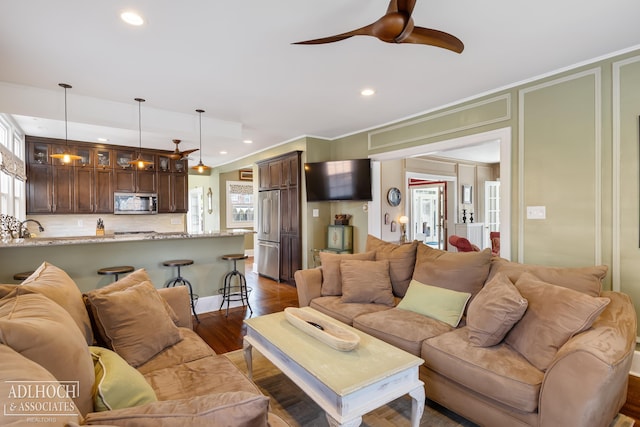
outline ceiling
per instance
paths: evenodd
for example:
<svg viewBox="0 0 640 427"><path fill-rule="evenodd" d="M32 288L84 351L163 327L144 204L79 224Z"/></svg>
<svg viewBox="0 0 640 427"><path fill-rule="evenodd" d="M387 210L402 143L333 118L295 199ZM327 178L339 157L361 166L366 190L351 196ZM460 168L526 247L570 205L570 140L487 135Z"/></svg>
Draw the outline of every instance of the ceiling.
<svg viewBox="0 0 640 427"><path fill-rule="evenodd" d="M416 25L445 31L459 37L466 45L462 54L424 45L383 43L372 37L356 37L332 44L305 46L290 43L331 35L367 25L385 14L388 0L249 0L225 2L206 0L175 1L167 0L116 0L97 2L82 0L2 0L0 18L0 112L12 114L27 134L64 138L64 93L57 83L68 82L68 137L74 140L96 141L98 137L108 138L110 144L139 145L137 96L148 100L141 105L142 146L173 150L172 139L182 139L181 149L197 148L199 143L198 107L202 109L202 159L211 166L221 165L304 135L332 139L416 115L452 103L615 52L627 50L640 44L640 3L636 0L611 0L607 2L564 0L517 1L511 0L418 0L413 15ZM137 10L147 21L142 27L130 27L118 18L123 10ZM359 94L364 87L376 89L376 95L366 98Z"/></svg>

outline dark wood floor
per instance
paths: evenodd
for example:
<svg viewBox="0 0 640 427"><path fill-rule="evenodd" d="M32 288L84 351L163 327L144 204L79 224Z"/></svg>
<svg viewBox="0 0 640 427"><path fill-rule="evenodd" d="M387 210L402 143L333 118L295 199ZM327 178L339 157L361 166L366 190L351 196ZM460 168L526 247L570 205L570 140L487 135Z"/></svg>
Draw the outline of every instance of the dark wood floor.
<svg viewBox="0 0 640 427"><path fill-rule="evenodd" d="M260 276L253 272L253 265L251 257L245 264L246 269L245 274L248 286L253 289L250 295L249 301L253 310L253 315L247 309L241 307L230 309L228 317L225 317L225 310L206 313L199 315L201 324L194 323L194 329L212 348L218 354L241 349L243 337L246 332L243 320L251 316L257 316L281 311L285 308L291 306L298 306L297 292L294 286L277 282ZM636 420L636 425L640 426L640 377L630 376L627 401L621 410L622 413Z"/></svg>

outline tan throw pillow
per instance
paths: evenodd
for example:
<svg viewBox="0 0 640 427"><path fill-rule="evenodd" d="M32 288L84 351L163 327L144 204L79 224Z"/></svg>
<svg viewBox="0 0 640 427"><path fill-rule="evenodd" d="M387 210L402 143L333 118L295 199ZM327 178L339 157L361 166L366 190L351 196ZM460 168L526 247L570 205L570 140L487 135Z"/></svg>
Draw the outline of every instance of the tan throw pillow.
<svg viewBox="0 0 640 427"><path fill-rule="evenodd" d="M60 382L76 382L78 387L74 389L76 394L72 397L80 414L83 415L93 410L91 391L94 381L94 371L93 362L85 338L68 312L55 302L43 295L32 293L3 298L0 302L0 341L47 370Z"/></svg>
<svg viewBox="0 0 640 427"><path fill-rule="evenodd" d="M97 317L95 312L95 308L91 303L91 298L98 296L121 291L135 285L145 282L152 282L146 270L142 268L135 271L119 280L108 285L102 288L95 289L85 293L83 296L86 307L86 311L90 314L90 318L95 327L95 331L97 332L96 341L98 344L108 346L110 341L106 335L104 327ZM167 302L162 298L163 305L174 323L178 324L178 317L175 312Z"/></svg>
<svg viewBox="0 0 640 427"><path fill-rule="evenodd" d="M345 303L372 303L390 306L394 306L394 298L389 273L389 260L375 261L347 260L341 260L340 267L342 278L342 294L341 301Z"/></svg>
<svg viewBox="0 0 640 427"><path fill-rule="evenodd" d="M103 325L106 337L111 348L121 356L131 365L135 367L139 366L147 361L164 349L178 342L182 339L180 332L168 314L158 292L150 282L146 281L139 284L112 293L88 295L90 302L95 309L96 320Z"/></svg>
<svg viewBox="0 0 640 427"><path fill-rule="evenodd" d="M24 290L42 294L55 302L65 309L71 316L78 326L83 334L88 345L93 344L93 334L89 317L83 301L82 294L76 284L66 272L59 268L47 262L43 262L34 272L31 276L21 283L20 288Z"/></svg>
<svg viewBox="0 0 640 427"><path fill-rule="evenodd" d="M474 346L487 347L500 343L515 323L521 319L527 309L528 303L526 299L522 297L515 286L506 275L499 273L483 287L468 307L466 323L469 329L469 340Z"/></svg>
<svg viewBox="0 0 640 427"><path fill-rule="evenodd" d="M523 317L511 330L504 341L517 351L539 370L545 371L553 360L558 350L573 336L588 329L609 303L609 298L592 297L574 290L544 282L531 274L524 272L515 284L520 294L528 300L528 307Z"/></svg>
<svg viewBox="0 0 640 427"><path fill-rule="evenodd" d="M405 294L412 278L416 259L416 252L419 241L414 241L410 243L399 245L381 240L371 235L368 235L366 245L366 251L375 251L377 261L382 260L389 260L389 275L392 283L393 291L396 296L403 297Z"/></svg>
<svg viewBox="0 0 640 427"><path fill-rule="evenodd" d="M371 251L370 252L351 254L336 254L325 252L320 252L320 257L322 268L323 280L322 278L321 295L324 296L338 296L342 295L342 280L340 270L340 263L342 259L362 260L375 261L375 252Z"/></svg>
<svg viewBox="0 0 640 427"><path fill-rule="evenodd" d="M516 283L521 274L525 272L529 272L543 281L568 288L596 297L600 295L602 288L602 281L606 275L609 268L605 265L585 267L553 267L529 264L522 264L501 258L493 257L489 276L489 280L499 272L505 273L513 283Z"/></svg>
<svg viewBox="0 0 640 427"><path fill-rule="evenodd" d="M67 425L67 423L80 423L78 412L72 399L64 393L60 396L49 397L42 393L37 395L33 392L28 399L21 395L20 388L33 384L45 384L52 387L58 387L59 383L53 375L40 365L27 358L5 345L0 345L0 396L2 396L3 409L0 413L0 425L25 426L38 424L33 421L40 415L48 414L51 418L55 418L56 422L47 422L41 424L50 427ZM43 409L38 410L25 406L25 402L30 406Z"/></svg>
<svg viewBox="0 0 640 427"><path fill-rule="evenodd" d="M446 288L460 292L470 293L474 297L482 288L487 278L489 272L491 256L490 248L479 252L449 252L432 248L422 243L417 248L416 265L414 270L413 279L422 283Z"/></svg>

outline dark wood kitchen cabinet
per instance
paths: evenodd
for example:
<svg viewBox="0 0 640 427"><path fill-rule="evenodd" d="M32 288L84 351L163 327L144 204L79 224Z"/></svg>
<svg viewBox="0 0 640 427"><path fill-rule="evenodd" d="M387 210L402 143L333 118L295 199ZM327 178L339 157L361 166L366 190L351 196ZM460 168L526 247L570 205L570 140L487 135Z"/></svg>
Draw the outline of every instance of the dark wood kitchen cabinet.
<svg viewBox="0 0 640 427"><path fill-rule="evenodd" d="M260 190L279 190L280 194L280 280L294 284L294 272L302 268L301 238L300 227L300 207L301 199L299 186L301 170L300 166L301 152L295 151L284 155L258 162L259 180L258 186Z"/></svg>
<svg viewBox="0 0 640 427"><path fill-rule="evenodd" d="M186 172L158 172L158 213L185 213L188 209L187 199L188 193L188 176Z"/></svg>
<svg viewBox="0 0 640 427"><path fill-rule="evenodd" d="M168 207L165 212L176 212L185 213L188 209L188 165L186 161L173 161L167 155L170 150L142 150L118 146L27 136L26 140L27 178L26 192L27 206L27 214L108 213L113 213L114 192L119 191L126 192L165 193L163 200L167 201ZM51 159L50 154L68 150L82 157L68 165L57 159ZM170 164L171 177L163 188L159 188L160 175L165 172L158 171L160 164ZM138 153L151 164L140 170L128 162L138 157ZM164 163L160 162L161 157L168 161Z"/></svg>

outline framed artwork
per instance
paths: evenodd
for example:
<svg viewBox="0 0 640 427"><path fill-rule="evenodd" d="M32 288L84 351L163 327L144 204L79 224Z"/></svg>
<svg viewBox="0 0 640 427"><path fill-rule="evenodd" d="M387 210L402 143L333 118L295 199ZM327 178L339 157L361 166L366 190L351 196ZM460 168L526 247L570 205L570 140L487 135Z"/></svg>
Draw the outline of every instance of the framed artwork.
<svg viewBox="0 0 640 427"><path fill-rule="evenodd" d="M253 170L251 169L243 169L239 171L239 178L240 180L251 181L253 180Z"/></svg>
<svg viewBox="0 0 640 427"><path fill-rule="evenodd" d="M391 221L390 230L392 232L396 232L397 228L397 224L396 221Z"/></svg>
<svg viewBox="0 0 640 427"><path fill-rule="evenodd" d="M462 185L462 192L461 203L464 204L472 204L472 186L470 185Z"/></svg>
<svg viewBox="0 0 640 427"><path fill-rule="evenodd" d="M384 224L387 225L389 224L390 218L389 214L387 213L385 213L384 218Z"/></svg>

